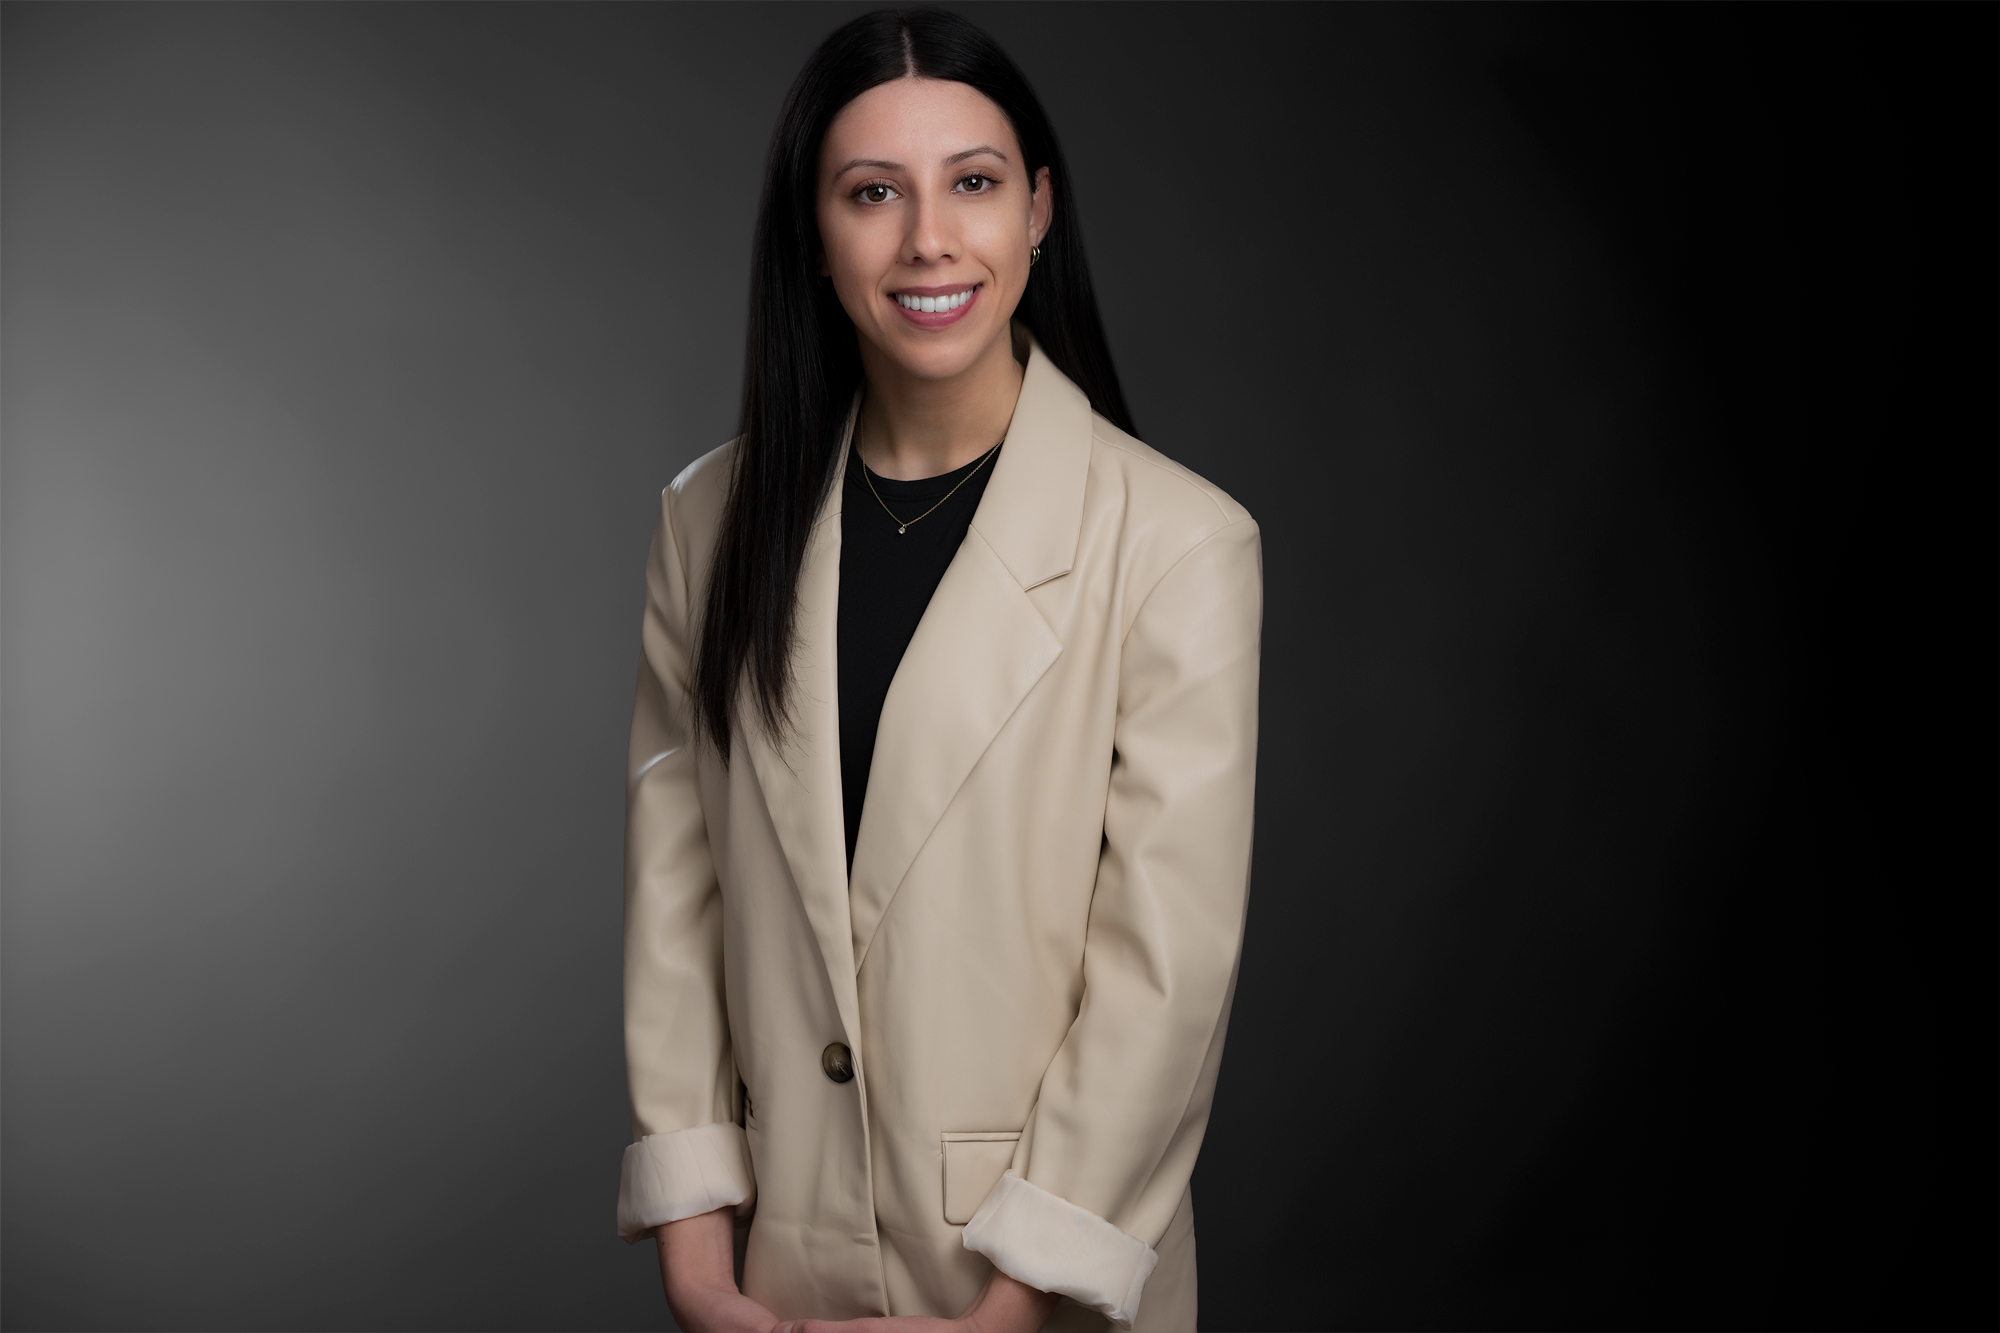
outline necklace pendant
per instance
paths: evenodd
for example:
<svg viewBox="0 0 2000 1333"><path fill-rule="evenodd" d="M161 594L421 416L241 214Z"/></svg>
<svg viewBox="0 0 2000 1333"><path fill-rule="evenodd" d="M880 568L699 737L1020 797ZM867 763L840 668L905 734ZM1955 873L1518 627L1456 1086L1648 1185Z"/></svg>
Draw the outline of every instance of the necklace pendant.
<svg viewBox="0 0 2000 1333"><path fill-rule="evenodd" d="M906 532L906 526L899 526L898 530L898 534L901 535Z"/></svg>

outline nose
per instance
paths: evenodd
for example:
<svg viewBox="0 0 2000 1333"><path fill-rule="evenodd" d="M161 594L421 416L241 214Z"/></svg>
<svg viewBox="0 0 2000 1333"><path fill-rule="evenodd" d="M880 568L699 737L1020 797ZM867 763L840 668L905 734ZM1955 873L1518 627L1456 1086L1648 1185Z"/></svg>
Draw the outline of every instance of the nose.
<svg viewBox="0 0 2000 1333"><path fill-rule="evenodd" d="M960 257L959 238L953 225L953 213L944 200L928 191L920 191L910 214L910 228L903 247L905 262L913 264L932 264L954 260Z"/></svg>

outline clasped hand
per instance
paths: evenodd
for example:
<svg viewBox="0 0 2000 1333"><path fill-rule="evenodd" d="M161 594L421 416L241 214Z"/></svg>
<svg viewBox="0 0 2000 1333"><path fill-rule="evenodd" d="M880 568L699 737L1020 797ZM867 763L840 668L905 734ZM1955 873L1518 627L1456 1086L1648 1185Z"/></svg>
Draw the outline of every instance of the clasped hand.
<svg viewBox="0 0 2000 1333"><path fill-rule="evenodd" d="M1036 1290L996 1270L971 1306L955 1320L912 1315L839 1321L808 1319L782 1321L736 1287L733 1257L733 1208L723 1209L659 1226L656 1231L662 1277L669 1308L683 1333L1036 1333L1054 1310L1059 1297Z"/></svg>

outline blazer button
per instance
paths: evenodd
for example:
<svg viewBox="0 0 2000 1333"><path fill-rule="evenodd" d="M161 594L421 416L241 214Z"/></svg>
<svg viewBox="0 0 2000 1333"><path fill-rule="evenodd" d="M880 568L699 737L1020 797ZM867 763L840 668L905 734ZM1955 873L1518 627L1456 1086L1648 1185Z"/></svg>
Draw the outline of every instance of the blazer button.
<svg viewBox="0 0 2000 1333"><path fill-rule="evenodd" d="M822 1068L826 1076L836 1084L843 1084L851 1080L854 1074L851 1052L845 1044L835 1042L826 1046L822 1054Z"/></svg>

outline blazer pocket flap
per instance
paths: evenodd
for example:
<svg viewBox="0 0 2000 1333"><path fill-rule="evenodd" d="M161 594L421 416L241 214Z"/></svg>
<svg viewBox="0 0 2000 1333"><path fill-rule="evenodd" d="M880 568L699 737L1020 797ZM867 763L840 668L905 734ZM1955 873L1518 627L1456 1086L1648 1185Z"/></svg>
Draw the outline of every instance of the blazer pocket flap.
<svg viewBox="0 0 2000 1333"><path fill-rule="evenodd" d="M1021 1132L943 1133L943 1202L945 1222L955 1225L965 1225L1012 1163Z"/></svg>

